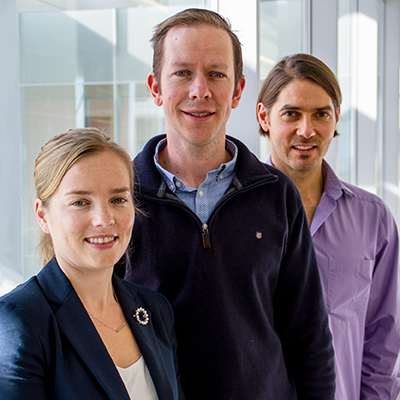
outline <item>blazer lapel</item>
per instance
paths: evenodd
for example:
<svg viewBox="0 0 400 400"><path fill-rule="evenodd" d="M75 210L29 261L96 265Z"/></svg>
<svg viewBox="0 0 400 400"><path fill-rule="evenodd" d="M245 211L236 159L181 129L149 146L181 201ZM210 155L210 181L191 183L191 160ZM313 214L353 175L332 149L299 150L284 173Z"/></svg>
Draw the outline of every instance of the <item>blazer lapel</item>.
<svg viewBox="0 0 400 400"><path fill-rule="evenodd" d="M143 303L138 300L138 296L132 295L122 284L118 278L113 278L113 284L120 304L134 336L140 349L150 373L155 387L159 397L165 399L173 399L173 392L169 378L169 374L165 362L165 358L160 347L160 342L155 333L152 321L152 313ZM147 313L149 318L148 323L144 325L139 322L136 317L136 309L143 308ZM140 319L144 320L143 313Z"/></svg>
<svg viewBox="0 0 400 400"><path fill-rule="evenodd" d="M52 307L60 329L75 349L83 361L111 399L120 400L129 400L128 394L117 370L102 341L90 318L76 293L68 279L61 270L54 259L38 274L38 280L42 287L44 293Z"/></svg>

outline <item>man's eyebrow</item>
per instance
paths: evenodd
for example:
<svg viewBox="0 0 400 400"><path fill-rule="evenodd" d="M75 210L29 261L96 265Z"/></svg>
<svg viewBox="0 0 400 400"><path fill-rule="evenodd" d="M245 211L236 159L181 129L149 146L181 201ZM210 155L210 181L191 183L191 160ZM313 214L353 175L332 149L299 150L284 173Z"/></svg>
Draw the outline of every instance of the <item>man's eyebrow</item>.
<svg viewBox="0 0 400 400"><path fill-rule="evenodd" d="M221 62L222 63L212 63L209 65L207 66L210 68L229 68L229 65L225 63Z"/></svg>
<svg viewBox="0 0 400 400"><path fill-rule="evenodd" d="M192 66L193 64L189 62L185 62L181 61L183 62L175 61L177 62L173 62L172 65L174 67L178 67L183 68Z"/></svg>
<svg viewBox="0 0 400 400"><path fill-rule="evenodd" d="M280 110L282 111L287 110L300 110L303 108L296 106L295 106L288 104L286 104L282 106ZM320 107L314 108L313 111L329 111L333 112L333 108L328 103L328 105Z"/></svg>
<svg viewBox="0 0 400 400"><path fill-rule="evenodd" d="M189 62L184 61L180 62L179 61L172 63L172 65L175 68L189 68L194 66L194 64ZM211 63L206 66L209 70L210 69L229 68L229 65L225 63L221 62L222 63Z"/></svg>

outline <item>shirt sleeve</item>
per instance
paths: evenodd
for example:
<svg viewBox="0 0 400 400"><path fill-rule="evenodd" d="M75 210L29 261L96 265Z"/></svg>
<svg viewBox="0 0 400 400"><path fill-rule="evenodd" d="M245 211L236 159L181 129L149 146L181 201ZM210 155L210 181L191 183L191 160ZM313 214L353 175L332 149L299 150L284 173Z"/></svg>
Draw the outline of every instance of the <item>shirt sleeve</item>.
<svg viewBox="0 0 400 400"><path fill-rule="evenodd" d="M381 219L380 227L377 233L377 243L375 263L366 318L363 355L360 399L375 400L396 399L400 391L399 356L400 348L400 331L399 272L398 265L399 241L397 228L393 218L388 209L384 208L385 211Z"/></svg>
<svg viewBox="0 0 400 400"><path fill-rule="evenodd" d="M25 313L9 303L1 302L0 305L0 396L2 400L19 400L23 399L38 400L44 400L48 399L48 395L46 385L43 351L40 341L36 332Z"/></svg>
<svg viewBox="0 0 400 400"><path fill-rule="evenodd" d="M330 330L324 302L318 269L311 237L303 207L299 207L299 211L289 231L285 253L282 261L280 274L275 301L276 324L281 340L287 366L296 384L298 399L308 399L333 400L335 396L335 384L334 355Z"/></svg>

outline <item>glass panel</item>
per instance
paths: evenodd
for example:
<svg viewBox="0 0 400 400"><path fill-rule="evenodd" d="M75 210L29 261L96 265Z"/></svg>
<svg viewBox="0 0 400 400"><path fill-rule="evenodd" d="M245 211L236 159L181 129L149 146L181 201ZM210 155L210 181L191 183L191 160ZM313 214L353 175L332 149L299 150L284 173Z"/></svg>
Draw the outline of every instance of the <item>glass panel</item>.
<svg viewBox="0 0 400 400"><path fill-rule="evenodd" d="M340 135L338 139L338 157L336 167L339 177L345 181L350 182L354 182L355 178L355 131L355 111L352 107L354 94L352 89L353 55L353 45L352 41L354 25L356 16L355 15L354 5L346 0L338 0L338 77L343 97L341 109L341 113L338 126L338 131Z"/></svg>
<svg viewBox="0 0 400 400"><path fill-rule="evenodd" d="M113 138L114 126L113 97L113 85L86 85L84 88L84 109L85 121L84 126L88 126L95 127L107 133Z"/></svg>
<svg viewBox="0 0 400 400"><path fill-rule="evenodd" d="M306 51L307 45L307 26L306 22L307 12L307 0L260 0L259 19L260 32L259 36L260 56L259 72L260 88L267 75L275 64L283 57L287 55ZM259 156L261 160L266 160L270 151L268 138L260 137L259 148Z"/></svg>
<svg viewBox="0 0 400 400"><path fill-rule="evenodd" d="M305 27L306 0L260 0L260 80L263 81L270 71L275 63L284 56L305 51L305 40L306 42Z"/></svg>
<svg viewBox="0 0 400 400"><path fill-rule="evenodd" d="M22 190L23 196L22 200L23 214L22 222L23 226L23 254L24 276L27 277L37 272L38 266L36 248L38 243L39 231L33 211L34 207L35 191L33 181L33 172L35 160L43 144L56 134L63 132L75 126L75 101L74 86L52 86L38 87L25 87L21 89L21 104L24 111L22 145L23 143L23 175Z"/></svg>
<svg viewBox="0 0 400 400"><path fill-rule="evenodd" d="M86 81L112 81L113 23L111 10L84 10L80 11L53 12L47 13L22 13L19 18L20 40L20 58L21 84L43 83L74 82L77 76L81 77Z"/></svg>
<svg viewBox="0 0 400 400"><path fill-rule="evenodd" d="M138 80L145 82L148 74L151 70L152 60L152 50L149 42L155 25L160 22L159 13L155 10L151 8L130 8L117 10L117 35L116 58L116 76L119 81Z"/></svg>
<svg viewBox="0 0 400 400"><path fill-rule="evenodd" d="M384 142L385 135L384 114L384 69L385 65L384 61L385 53L385 41L384 43L385 35L385 5L383 0L378 0L378 57L378 90L377 92L378 96L377 119L377 136L376 151L377 155L376 159L377 171L377 194L385 200L386 200L386 195L385 191L386 187L385 183L386 175L385 177Z"/></svg>
<svg viewBox="0 0 400 400"><path fill-rule="evenodd" d="M149 131L155 134L165 132L165 121L163 109L155 106L148 90L147 85L143 82L130 82L132 83L118 85L117 90L117 102L120 140L129 151L133 155L137 154L143 147L149 138Z"/></svg>
<svg viewBox="0 0 400 400"><path fill-rule="evenodd" d="M94 126L108 133L128 149L134 157L151 136L165 131L163 109L155 106L146 85L146 80L152 65L152 51L149 42L155 25L176 12L193 7L209 8L209 0L99 0L95 2L88 0L73 1L65 0L17 0L19 32L20 74L23 153L23 267L25 279L37 272L39 263L36 248L39 238L38 230L33 210L34 194L33 174L34 162L43 144L54 135L75 127Z"/></svg>

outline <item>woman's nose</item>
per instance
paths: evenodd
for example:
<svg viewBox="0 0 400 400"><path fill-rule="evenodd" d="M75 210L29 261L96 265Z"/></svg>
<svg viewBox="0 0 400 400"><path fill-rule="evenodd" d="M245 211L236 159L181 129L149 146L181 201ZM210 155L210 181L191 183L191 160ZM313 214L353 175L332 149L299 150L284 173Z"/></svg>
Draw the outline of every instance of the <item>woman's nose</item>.
<svg viewBox="0 0 400 400"><path fill-rule="evenodd" d="M92 222L94 226L110 226L114 224L115 222L114 216L110 206L108 205L100 205L102 206L97 206L95 210L93 212L93 217Z"/></svg>

